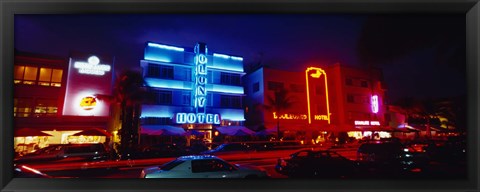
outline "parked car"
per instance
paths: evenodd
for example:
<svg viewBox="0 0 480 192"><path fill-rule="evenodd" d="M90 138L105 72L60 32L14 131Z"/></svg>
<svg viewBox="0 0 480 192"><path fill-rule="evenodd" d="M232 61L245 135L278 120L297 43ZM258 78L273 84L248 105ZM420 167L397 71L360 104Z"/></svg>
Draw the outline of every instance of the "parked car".
<svg viewBox="0 0 480 192"><path fill-rule="evenodd" d="M39 163L47 161L98 161L107 160L109 157L109 155L105 148L104 144L62 144L60 145L52 145L38 150L33 153L27 154L23 156L16 158L13 162L20 163Z"/></svg>
<svg viewBox="0 0 480 192"><path fill-rule="evenodd" d="M289 158L282 158L278 159L275 169L278 173L292 177L312 177L335 178L351 177L356 171L355 162L348 159L344 157L333 151L325 150L321 150L307 149L298 151L290 155Z"/></svg>
<svg viewBox="0 0 480 192"><path fill-rule="evenodd" d="M235 164L231 164L215 156L207 155L197 155L193 156L182 156L161 166L148 167L142 170L140 177L143 178L268 178L269 176L265 169L252 166L243 166Z"/></svg>
<svg viewBox="0 0 480 192"><path fill-rule="evenodd" d="M237 143L230 143L226 144L222 144L211 150L208 150L200 153L200 154L205 155L221 155L237 153L246 153L254 151L252 148L245 144Z"/></svg>
<svg viewBox="0 0 480 192"><path fill-rule="evenodd" d="M371 171L385 171L389 172L406 171L411 171L417 169L423 169L427 165L429 161L429 157L425 152L421 151L420 152L413 148L406 146L399 142L373 142L371 143L365 143L360 146L357 151L357 162L363 168L367 169Z"/></svg>

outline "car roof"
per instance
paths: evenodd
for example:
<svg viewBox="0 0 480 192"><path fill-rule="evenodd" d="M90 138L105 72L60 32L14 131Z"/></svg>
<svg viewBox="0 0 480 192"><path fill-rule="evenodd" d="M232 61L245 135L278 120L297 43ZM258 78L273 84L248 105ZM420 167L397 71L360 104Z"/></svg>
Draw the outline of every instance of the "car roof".
<svg viewBox="0 0 480 192"><path fill-rule="evenodd" d="M192 160L207 159L221 159L213 155L190 155L188 156L181 156L176 159L187 160Z"/></svg>

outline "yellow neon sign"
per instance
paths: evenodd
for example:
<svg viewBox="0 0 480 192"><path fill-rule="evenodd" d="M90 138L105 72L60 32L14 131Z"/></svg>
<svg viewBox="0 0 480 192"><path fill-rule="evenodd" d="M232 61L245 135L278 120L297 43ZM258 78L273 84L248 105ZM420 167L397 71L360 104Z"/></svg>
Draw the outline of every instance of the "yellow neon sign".
<svg viewBox="0 0 480 192"><path fill-rule="evenodd" d="M275 119L279 119L294 120L298 119L303 120L307 119L307 115L303 114L289 114L277 115L277 113L275 112L273 112L273 118Z"/></svg>
<svg viewBox="0 0 480 192"><path fill-rule="evenodd" d="M327 120L329 125L330 123L330 114L329 110L328 91L327 76L324 70L320 68L313 67L309 67L306 71L306 77L307 97L307 101L308 117L308 121L310 125L311 123L311 112L310 105L309 76L309 72L311 71L315 71L315 73L310 74L311 77L314 78L319 78L323 75L322 74L324 75L325 85L326 101L327 111L327 115L315 115L314 119L317 120Z"/></svg>

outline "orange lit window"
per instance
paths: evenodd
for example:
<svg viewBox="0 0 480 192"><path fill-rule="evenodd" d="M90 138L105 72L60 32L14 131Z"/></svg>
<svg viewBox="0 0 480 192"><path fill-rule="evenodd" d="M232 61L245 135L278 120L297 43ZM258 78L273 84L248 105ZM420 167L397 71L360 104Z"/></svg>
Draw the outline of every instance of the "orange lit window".
<svg viewBox="0 0 480 192"><path fill-rule="evenodd" d="M25 69L23 80L24 80L23 83L25 84L34 85L36 83L37 75L38 68L36 67L32 67L26 66Z"/></svg>
<svg viewBox="0 0 480 192"><path fill-rule="evenodd" d="M51 78L52 69L48 68L40 68L40 71L39 80L38 84L44 86L50 86L50 82Z"/></svg>
<svg viewBox="0 0 480 192"><path fill-rule="evenodd" d="M14 84L18 84L36 85L37 84L43 86L50 86L61 87L62 78L63 72L64 71L60 69L44 68L40 68L40 70L39 71L37 67L25 66L15 66L14 73Z"/></svg>
<svg viewBox="0 0 480 192"><path fill-rule="evenodd" d="M53 99L38 99L36 104L34 114L35 112L35 117L46 116L55 116L57 113L58 109L57 105L57 101Z"/></svg>
<svg viewBox="0 0 480 192"><path fill-rule="evenodd" d="M53 69L52 75L51 86L60 87L61 85L62 80L63 70L59 69Z"/></svg>
<svg viewBox="0 0 480 192"><path fill-rule="evenodd" d="M27 98L15 98L14 101L14 117L27 117L31 116L33 104L33 99Z"/></svg>
<svg viewBox="0 0 480 192"><path fill-rule="evenodd" d="M24 73L25 69L25 66L15 66L14 69L14 83L17 84L22 82L23 80Z"/></svg>

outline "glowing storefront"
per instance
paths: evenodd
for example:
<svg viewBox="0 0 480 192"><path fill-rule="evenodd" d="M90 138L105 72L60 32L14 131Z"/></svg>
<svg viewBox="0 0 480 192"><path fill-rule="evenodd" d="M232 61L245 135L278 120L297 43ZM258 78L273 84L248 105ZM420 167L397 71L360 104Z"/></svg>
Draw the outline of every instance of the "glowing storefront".
<svg viewBox="0 0 480 192"><path fill-rule="evenodd" d="M247 109L246 117L248 126L255 127L263 125L268 129L276 129L278 118L280 122L280 131L285 133L285 137L296 138L303 138L309 132L314 132L313 137L328 133L348 132L349 136L358 138L371 134L371 131L381 131L385 129L385 120L383 115L386 111L383 104L385 91L381 86L381 72L377 70L370 71L362 69L347 67L336 64L325 67L317 66L308 68L303 71L285 71L268 68L261 68L245 76L246 104ZM273 97L274 92L279 89L287 89L293 106L281 112L264 110L258 110L258 105L269 105L269 97Z"/></svg>
<svg viewBox="0 0 480 192"><path fill-rule="evenodd" d="M210 140L212 136L212 130L215 126L232 125L242 125L245 120L242 105L242 99L244 92L241 79L244 74L243 67L243 58L215 52L210 50L205 43L198 43L192 48L187 48L162 44L147 41L145 49L144 59L140 61L145 81L155 97L154 104L143 104L142 109L142 127L162 126L171 125L189 130L194 130L205 134L205 139ZM142 134L150 134L149 130L142 128Z"/></svg>
<svg viewBox="0 0 480 192"><path fill-rule="evenodd" d="M109 108L108 104L97 99L94 95L99 94L110 95L112 86L113 61L111 57L100 56L95 54L88 54L72 52L68 59L24 52L15 52L14 103L14 119L16 131L25 128L35 129L52 136L36 137L15 137L15 144L34 144L42 147L52 144L95 142L105 142L108 138L101 136L81 135L73 138L72 135L88 129L97 128L104 130L108 128Z"/></svg>

